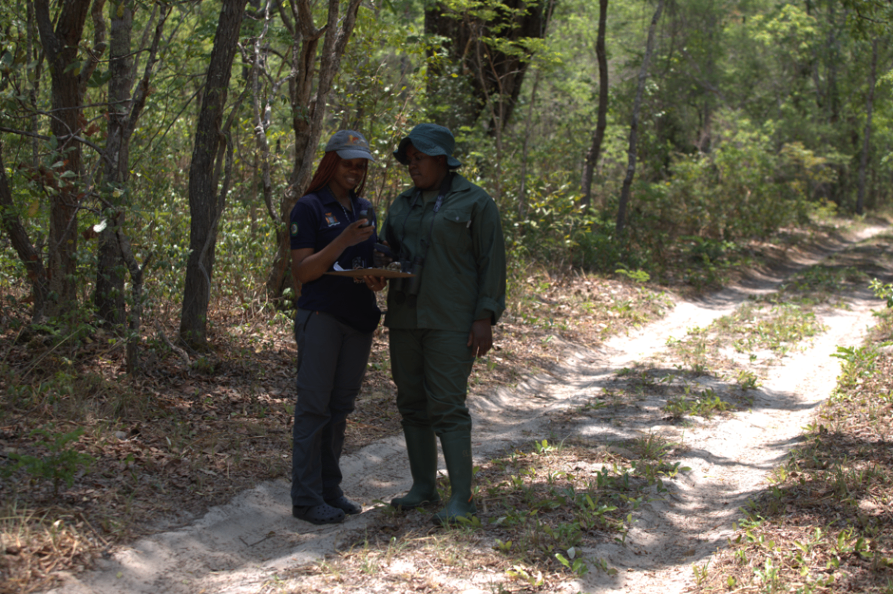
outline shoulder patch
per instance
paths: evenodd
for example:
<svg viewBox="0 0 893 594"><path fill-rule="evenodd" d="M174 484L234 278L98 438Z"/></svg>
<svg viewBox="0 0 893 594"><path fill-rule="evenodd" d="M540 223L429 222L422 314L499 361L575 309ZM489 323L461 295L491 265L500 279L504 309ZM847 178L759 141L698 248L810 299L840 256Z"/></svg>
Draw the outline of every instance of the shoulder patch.
<svg viewBox="0 0 893 594"><path fill-rule="evenodd" d="M293 237L298 235L299 228L297 223L296 222L292 222L290 226L290 235Z"/></svg>

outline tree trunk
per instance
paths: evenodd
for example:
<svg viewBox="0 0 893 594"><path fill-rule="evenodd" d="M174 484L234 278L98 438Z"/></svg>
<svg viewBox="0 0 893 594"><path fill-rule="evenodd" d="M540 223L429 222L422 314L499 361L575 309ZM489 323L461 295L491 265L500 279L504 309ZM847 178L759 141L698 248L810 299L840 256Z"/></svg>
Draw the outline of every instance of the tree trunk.
<svg viewBox="0 0 893 594"><path fill-rule="evenodd" d="M518 205L518 213L519 221L524 221L526 217L528 204L527 197L527 182L528 156L534 111L538 87L541 77L541 70L537 69L531 94L531 98L525 123L525 132L522 147L519 196Z"/></svg>
<svg viewBox="0 0 893 594"><path fill-rule="evenodd" d="M309 0L295 0L292 4L292 15L288 15L280 5L280 13L294 40L292 48L292 76L289 82L292 122L295 138L295 163L291 175L290 184L281 201L277 221L277 249L267 281L268 296L275 299L280 298L289 278L290 260L290 243L287 225L292 209L305 190L311 178L317 146L320 138L327 101L334 79L340 68L340 62L354 28L361 0L350 0L342 20L338 0L329 0L326 26L322 30L314 27ZM324 34L325 38L319 59L316 95L312 96L318 41Z"/></svg>
<svg viewBox="0 0 893 594"><path fill-rule="evenodd" d="M266 58L267 54L263 43L269 28L272 16L270 12L271 0L267 0L264 9L264 20L262 32L253 40L251 66L247 74L252 90L252 104L255 122L255 156L254 165L255 179L260 178L263 200L269 214L274 221L278 218L273 205L273 195L270 150L266 132L271 122L272 107L271 102L277 94L280 83L276 84L265 101L262 95L262 87L259 76L262 71L266 72ZM250 210L252 230L255 226L254 201Z"/></svg>
<svg viewBox="0 0 893 594"><path fill-rule="evenodd" d="M643 61L638 78L638 85L633 107L630 129L628 152L628 163L627 172L622 187L618 208L615 233L618 241L622 238L631 185L635 174L638 121L648 71L648 67L653 49L655 32L664 4L664 0L659 0L657 8L653 16L649 29Z"/></svg>
<svg viewBox="0 0 893 594"><path fill-rule="evenodd" d="M126 368L128 374L133 375L140 370L140 339L143 296L144 272L151 262L152 255L147 256L142 266L138 264L133 254L129 241L124 233L119 230L117 237L122 258L130 273L132 281L132 304L130 312L126 345Z"/></svg>
<svg viewBox="0 0 893 594"><path fill-rule="evenodd" d="M56 157L63 164L55 172L61 176L58 180L58 191L51 197L51 204L48 263L49 290L55 301L49 306L52 316L77 307L76 283L77 267L77 213L81 197L78 183L81 173L81 148L76 139L80 131L81 91L80 69L70 67L77 61L79 45L91 0L64 0L54 31L47 0L35 0L34 5L38 28L51 75L51 99L53 110L50 129L57 142Z"/></svg>
<svg viewBox="0 0 893 594"><path fill-rule="evenodd" d="M108 128L104 162L105 192L105 225L99 235L97 250L98 255L96 285L94 299L100 318L111 325L117 326L123 324L125 318L123 257L117 235L124 223L124 203L129 170L129 144L124 138L129 107L131 80L131 37L133 22L132 0L124 0L120 5L112 3L109 10L110 18L108 105Z"/></svg>
<svg viewBox="0 0 893 594"><path fill-rule="evenodd" d="M247 0L223 0L207 73L197 125L189 176L188 191L191 218L190 231L190 253L187 263L180 324L180 336L187 344L202 348L207 344L207 321L215 247L215 227L219 222L221 205L217 199L217 188L219 171L217 154L222 142L221 130L232 66L237 47L240 28Z"/></svg>
<svg viewBox="0 0 893 594"><path fill-rule="evenodd" d="M48 276L39 252L30 241L24 226L16 213L2 155L2 144L0 144L0 224L5 231L25 268L32 290L32 323L38 323L43 322L49 289Z"/></svg>
<svg viewBox="0 0 893 594"><path fill-rule="evenodd" d="M608 69L605 43L608 0L600 0L599 20L596 47L596 53L599 70L599 99L596 128L593 135L592 144L586 156L582 182L582 204L585 208L591 205L591 189L594 172L597 167L606 128L606 117L608 105Z"/></svg>
<svg viewBox="0 0 893 594"><path fill-rule="evenodd" d="M30 117L32 138L31 143L31 165L35 170L39 168L40 162L39 138L40 128L40 123L38 115L38 98L40 94L41 72L43 60L37 45L39 41L39 34L37 30L34 2L26 2L28 23L26 44L28 59L36 62L34 84L28 93L28 103L32 112Z"/></svg>
<svg viewBox="0 0 893 594"><path fill-rule="evenodd" d="M113 325L123 325L125 318L124 287L125 272L128 268L122 252L119 236L123 231L126 210L129 200L127 187L130 169L129 153L131 136L141 115L147 97L149 83L155 66L162 33L170 8L166 7L156 8L158 20L151 45L148 49L144 73L138 87L132 91L136 77L136 65L132 59L133 0L127 0L121 4L110 4L110 37L108 99L108 131L102 159L104 179L102 197L104 206L105 226L99 235L95 303L101 319Z"/></svg>
<svg viewBox="0 0 893 594"><path fill-rule="evenodd" d="M426 3L424 25L425 33L449 40L446 47L452 63L462 64L475 99L460 116L464 120L443 122L450 127L473 124L485 109L488 98L500 93L504 105L502 121L491 121L490 132L495 133L497 126L505 127L511 117L522 87L523 79L530 63L528 51L520 43L508 52L498 50L500 43L507 42L511 45L525 38L543 38L551 13L545 0L500 0L501 9L489 10L492 6L483 7L478 13L472 8L459 13L452 11L442 2ZM444 81L445 72L440 71L435 64L431 64L428 85L429 94L435 97ZM489 65L480 72L475 63L478 53L488 54ZM495 38L498 42L488 44L485 38Z"/></svg>
<svg viewBox="0 0 893 594"><path fill-rule="evenodd" d="M856 213L860 215L863 214L865 198L866 174L868 165L873 107L873 102L876 84L876 77L878 54L878 40L876 37L872 42L872 58L870 70L868 96L866 102L866 123L863 138L863 144L860 164L858 190L856 206Z"/></svg>

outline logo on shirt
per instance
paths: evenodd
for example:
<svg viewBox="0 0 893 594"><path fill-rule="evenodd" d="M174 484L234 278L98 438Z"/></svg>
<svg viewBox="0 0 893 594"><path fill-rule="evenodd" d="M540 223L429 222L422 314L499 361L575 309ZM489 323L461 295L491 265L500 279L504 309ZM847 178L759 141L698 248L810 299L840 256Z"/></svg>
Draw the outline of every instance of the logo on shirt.
<svg viewBox="0 0 893 594"><path fill-rule="evenodd" d="M340 224L337 218L331 212L327 212L326 214L325 212L325 219L329 227L336 226Z"/></svg>
<svg viewBox="0 0 893 594"><path fill-rule="evenodd" d="M294 237L298 235L298 230L299 228L297 222L292 222L290 228L290 233L292 237Z"/></svg>

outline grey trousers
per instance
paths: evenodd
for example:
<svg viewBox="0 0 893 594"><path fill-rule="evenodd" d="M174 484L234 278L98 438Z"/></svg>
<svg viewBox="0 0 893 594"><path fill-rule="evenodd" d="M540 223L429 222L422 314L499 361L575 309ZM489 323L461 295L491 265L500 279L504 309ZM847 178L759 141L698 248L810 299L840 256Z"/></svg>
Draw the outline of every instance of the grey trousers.
<svg viewBox="0 0 893 594"><path fill-rule="evenodd" d="M339 461L343 446L347 417L354 409L355 400L362 383L371 347L373 333L359 332L326 313L298 310L295 322L295 336L298 348L297 400L293 431L293 462L291 496L293 506L315 506L343 495L340 485L342 478Z"/></svg>

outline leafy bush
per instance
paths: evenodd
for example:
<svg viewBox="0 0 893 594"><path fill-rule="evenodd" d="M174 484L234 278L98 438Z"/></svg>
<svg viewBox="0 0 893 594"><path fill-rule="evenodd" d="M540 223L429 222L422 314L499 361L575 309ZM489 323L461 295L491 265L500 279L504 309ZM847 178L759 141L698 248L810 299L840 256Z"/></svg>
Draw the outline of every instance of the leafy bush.
<svg viewBox="0 0 893 594"><path fill-rule="evenodd" d="M884 299L888 308L893 308L893 283L883 283L879 280L875 278L870 281L870 287L876 297L880 299Z"/></svg>

